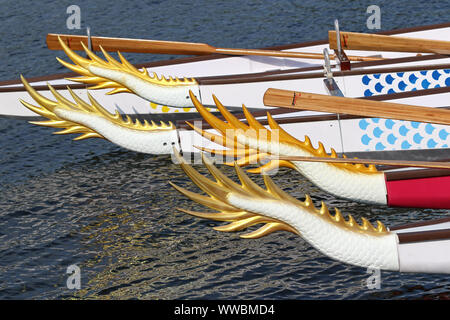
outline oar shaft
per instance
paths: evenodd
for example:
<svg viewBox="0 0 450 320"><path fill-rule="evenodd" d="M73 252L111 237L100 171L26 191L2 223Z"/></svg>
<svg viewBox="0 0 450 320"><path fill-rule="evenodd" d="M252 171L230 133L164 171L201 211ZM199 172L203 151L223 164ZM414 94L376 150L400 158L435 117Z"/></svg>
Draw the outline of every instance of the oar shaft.
<svg viewBox="0 0 450 320"><path fill-rule="evenodd" d="M101 46L107 51L113 51L130 52L187 55L203 55L212 54L243 55L275 56L277 57L311 59L319 59L321 60L325 57L320 53L312 53L294 52L273 50L217 48L204 43L196 43L158 40L135 39L100 37L91 37L91 44L94 51L99 51ZM60 50L62 49L58 41L58 36L73 50L83 50L80 42L83 42L87 47L88 41L88 36L47 34L47 45L50 50ZM369 57L349 56L350 61L374 61L382 59L377 57ZM329 57L334 59L334 54Z"/></svg>
<svg viewBox="0 0 450 320"><path fill-rule="evenodd" d="M407 52L428 53L450 54L450 41L445 41L411 38L361 33L349 32L344 32L340 31L341 45L343 49L358 50L381 51ZM329 45L331 49L337 49L337 40L335 31L329 31Z"/></svg>
<svg viewBox="0 0 450 320"><path fill-rule="evenodd" d="M278 89L269 88L265 93L263 101L265 106L282 107L303 110L311 110L320 112L335 113L339 113L369 117L375 117L411 121L450 125L450 110L401 104L386 102L340 97Z"/></svg>
<svg viewBox="0 0 450 320"><path fill-rule="evenodd" d="M323 60L324 58L323 54L319 53L290 52L286 51L268 50L246 49L236 49L220 48L216 48L216 53L226 54L231 55L248 55L267 56L271 56L289 58L317 59ZM366 57L352 56L348 56L350 61L373 61L382 60L382 58L374 57ZM330 55L330 59L334 59L336 55Z"/></svg>
<svg viewBox="0 0 450 320"><path fill-rule="evenodd" d="M392 166L411 167L431 168L446 169L450 169L450 162L441 162L419 161L393 160L364 159L335 158L310 157L296 156L292 156L288 157L271 157L274 159L293 161L317 162L336 163L344 163L363 164L386 165Z"/></svg>

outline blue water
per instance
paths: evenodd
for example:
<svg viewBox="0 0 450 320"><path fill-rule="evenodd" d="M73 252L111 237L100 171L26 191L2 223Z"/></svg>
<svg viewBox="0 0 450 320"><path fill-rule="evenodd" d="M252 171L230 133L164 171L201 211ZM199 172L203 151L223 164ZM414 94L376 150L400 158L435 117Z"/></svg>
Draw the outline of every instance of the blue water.
<svg viewBox="0 0 450 320"><path fill-rule="evenodd" d="M68 298L123 299L133 298L154 299L422 299L449 298L450 286L449 276L382 272L381 289L369 290L366 286L367 274L365 269L341 264L322 255L297 236L282 231L257 240L241 240L238 233L220 233L211 228L221 223L192 218L174 209L180 207L201 211L205 209L178 194L167 184L168 180L195 191L193 185L169 157L144 155L126 151L102 140L74 142L71 137L52 135L53 129L33 126L23 121L0 119L0 299L64 299ZM3 1L0 13L0 81L15 78L21 73L28 77L66 71L54 58L64 54L46 49L45 36L49 32L83 34L85 30L66 30L66 8L72 4L80 5L82 29L89 25L94 35L161 39L210 43L215 46L252 48L327 38L335 17L340 20L341 29L367 33L365 10L373 1L283 1L101 1L90 1ZM447 210L418 210L375 207L333 199L291 171L283 170L273 178L281 187L300 198L308 192L316 203L323 201L357 217L365 217L372 221L379 220L389 225L448 216ZM450 1L404 1L376 1L381 8L382 30L446 22L450 20ZM81 271L81 290L70 290L66 288L67 266L77 264ZM170 58L156 55L125 54L134 63ZM228 176L233 176L232 168L220 167Z"/></svg>

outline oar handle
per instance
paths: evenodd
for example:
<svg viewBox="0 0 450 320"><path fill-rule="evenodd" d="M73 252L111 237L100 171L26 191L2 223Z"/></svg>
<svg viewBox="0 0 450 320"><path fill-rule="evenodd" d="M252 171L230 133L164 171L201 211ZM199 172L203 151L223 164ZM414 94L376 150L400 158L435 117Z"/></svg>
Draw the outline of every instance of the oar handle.
<svg viewBox="0 0 450 320"><path fill-rule="evenodd" d="M272 50L260 49L262 50L254 49L236 49L220 48L216 48L216 53L226 54L231 55L247 55L266 56L270 56L288 58L316 59L323 60L325 56L321 53L314 53L298 52L284 51ZM348 56L350 61L375 61L382 60L382 58L376 57L366 57L352 56ZM330 59L335 59L335 55L330 55Z"/></svg>

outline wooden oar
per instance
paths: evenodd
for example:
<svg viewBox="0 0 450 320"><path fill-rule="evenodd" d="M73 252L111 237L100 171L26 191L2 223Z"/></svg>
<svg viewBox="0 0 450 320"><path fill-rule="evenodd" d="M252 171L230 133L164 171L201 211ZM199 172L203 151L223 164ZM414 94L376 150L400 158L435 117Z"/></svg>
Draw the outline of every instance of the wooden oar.
<svg viewBox="0 0 450 320"><path fill-rule="evenodd" d="M358 50L381 51L407 52L428 53L450 54L450 41L445 41L422 39L391 36L371 34L348 32L340 32L341 42L342 49ZM329 45L331 49L337 49L336 32L334 31L329 31Z"/></svg>
<svg viewBox="0 0 450 320"><path fill-rule="evenodd" d="M368 164L393 166L410 167L432 168L445 169L450 169L450 162L443 162L421 161L392 160L365 159L336 158L314 157L292 156L281 157L277 157L273 156L271 159L281 160L296 161L315 162L338 163Z"/></svg>
<svg viewBox="0 0 450 320"><path fill-rule="evenodd" d="M269 88L265 93L263 101L265 106L282 107L303 110L311 110L320 112L335 113L339 113L369 117L375 117L392 119L450 125L450 110L437 108L425 107L394 103L359 99L324 95L286 90Z"/></svg>
<svg viewBox="0 0 450 320"><path fill-rule="evenodd" d="M121 38L99 37L91 37L92 49L96 51L100 50L99 46L102 46L104 50L109 51L134 52L139 53L154 53L165 54L188 55L227 54L225 55L248 55L271 56L289 58L324 59L323 54L317 53L310 53L292 52L272 50L217 48L204 43L198 43L137 39ZM58 40L58 36L73 50L82 50L81 41L87 46L88 40L87 36L56 34L47 34L47 45L50 50L62 50ZM376 57L369 57L349 56L349 60L354 61L373 61L383 59ZM334 59L333 54L329 57Z"/></svg>

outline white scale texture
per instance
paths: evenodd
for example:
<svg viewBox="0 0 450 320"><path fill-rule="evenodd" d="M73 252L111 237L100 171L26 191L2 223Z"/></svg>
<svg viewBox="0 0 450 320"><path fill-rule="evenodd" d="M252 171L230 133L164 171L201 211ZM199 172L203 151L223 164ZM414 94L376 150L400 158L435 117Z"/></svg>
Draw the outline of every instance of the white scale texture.
<svg viewBox="0 0 450 320"><path fill-rule="evenodd" d="M399 271L398 244L398 238L396 234L392 233L385 235L371 235L353 231L335 225L321 217L309 212L306 210L281 200L269 200L253 199L234 194L229 194L227 199L230 204L239 208L283 221L298 230L302 238L315 248L328 257L356 266L378 268L384 270Z"/></svg>
<svg viewBox="0 0 450 320"><path fill-rule="evenodd" d="M102 117L79 112L56 108L55 112L59 117L81 124L92 129L113 143L126 149L142 153L157 154L171 154L173 151L173 147L179 150L178 136L176 130L159 130L151 131L135 130L117 125Z"/></svg>
<svg viewBox="0 0 450 320"><path fill-rule="evenodd" d="M338 197L372 204L387 205L385 178L383 172L375 173L363 173L342 169L326 163L315 162L293 161L294 164L298 171L321 189ZM250 148L259 148L260 151L270 153L281 156L303 156L310 157L314 155L298 147L297 148L284 143L277 143L277 146L272 146L265 141L253 139L248 136L243 135L239 135L237 141L243 144L248 144Z"/></svg>
<svg viewBox="0 0 450 320"><path fill-rule="evenodd" d="M157 104L178 107L193 107L193 105L188 92L191 90L196 97L200 97L198 84L189 85L168 86L153 84L136 76L116 70L111 70L94 66L89 66L89 71L98 76L112 80L123 85L133 91L142 98Z"/></svg>

